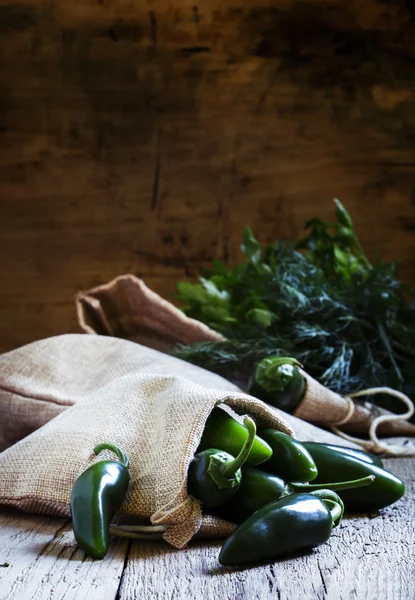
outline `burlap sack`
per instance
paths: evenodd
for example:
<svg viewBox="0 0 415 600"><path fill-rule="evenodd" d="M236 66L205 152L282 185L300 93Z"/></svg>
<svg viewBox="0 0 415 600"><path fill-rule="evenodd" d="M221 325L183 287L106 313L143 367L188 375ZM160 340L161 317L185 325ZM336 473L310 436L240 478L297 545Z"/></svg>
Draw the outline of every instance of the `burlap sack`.
<svg viewBox="0 0 415 600"><path fill-rule="evenodd" d="M197 533L207 537L224 536L232 530L233 525L211 517L202 517L200 503L186 493L187 469L201 438L206 420L214 406L222 403L239 414L251 414L259 426L271 426L292 434L294 425L298 438L337 443L336 436L282 413L243 393L232 383L208 371L137 344L116 338L95 335L73 334L41 340L0 356L0 434L4 444L14 443L0 454L0 503L28 511L68 517L71 490L76 477L93 462L103 458L91 456L92 449L98 442L107 441L120 445L130 457L131 484L118 516L125 523L144 519L156 525L165 525L164 538L173 546L182 547Z"/></svg>
<svg viewBox="0 0 415 600"><path fill-rule="evenodd" d="M0 503L28 511L68 516L71 489L76 478L92 462L103 458L90 456L92 449L98 442L109 441L123 447L130 459L131 484L120 514L125 517L149 519L153 524L166 526L165 539L174 546L183 547L201 527L202 515L199 503L186 492L186 476L188 467L200 440L206 420L214 406L225 403L239 413L252 415L260 426L271 426L292 434L292 430L279 413L258 400L240 392L234 385L210 372L134 343L110 337L75 334L55 337L30 344L0 357L0 393L1 437L4 442L16 442L0 455ZM223 526L208 518L207 535L223 534ZM19 441L30 429L37 429Z"/></svg>
<svg viewBox="0 0 415 600"><path fill-rule="evenodd" d="M77 294L75 300L79 325L84 332L117 337L130 340L167 353L178 343L189 344L209 340L224 340L223 336L199 321L187 317L183 312L148 288L143 281L130 274L118 277L107 283Z"/></svg>
<svg viewBox="0 0 415 600"><path fill-rule="evenodd" d="M347 398L336 393L321 384L307 373L300 369L306 383L306 389L304 398L293 414L301 419L321 425L342 425L342 430L357 433L366 433L370 428L374 420L380 416L392 416L391 412L368 402L360 404L356 402L349 402ZM415 424L403 419L381 421L376 431L380 434L390 436L415 436Z"/></svg>

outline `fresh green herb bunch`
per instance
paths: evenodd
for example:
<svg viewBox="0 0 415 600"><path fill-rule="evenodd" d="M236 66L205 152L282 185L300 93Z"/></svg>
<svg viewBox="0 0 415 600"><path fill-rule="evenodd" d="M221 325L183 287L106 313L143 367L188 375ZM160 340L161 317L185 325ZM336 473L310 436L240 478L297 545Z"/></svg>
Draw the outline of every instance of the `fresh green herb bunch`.
<svg viewBox="0 0 415 600"><path fill-rule="evenodd" d="M415 301L410 306L405 296L415 296L396 279L395 266L378 260L373 265L368 261L356 236L350 215L336 199L336 222L330 224L314 217L304 225L309 234L295 244L278 242L262 250L249 227L245 227L241 249L247 260L229 271L220 260L213 260L213 268L200 278L200 283L179 282L177 298L184 303L184 312L222 333L228 339L223 342L204 342L189 346L179 345L174 355L233 379L243 374L248 377L256 361L270 355L289 355L300 361L309 373L329 388L343 394L373 386L389 386L402 390L411 396L415 394Z"/></svg>

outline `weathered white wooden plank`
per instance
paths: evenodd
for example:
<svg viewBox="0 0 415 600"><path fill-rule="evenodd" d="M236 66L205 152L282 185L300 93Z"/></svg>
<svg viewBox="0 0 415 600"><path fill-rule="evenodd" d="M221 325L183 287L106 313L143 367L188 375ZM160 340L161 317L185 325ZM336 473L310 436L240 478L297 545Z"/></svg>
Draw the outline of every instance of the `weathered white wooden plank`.
<svg viewBox="0 0 415 600"><path fill-rule="evenodd" d="M129 542L124 539L114 538L108 555L101 561L86 559L82 551L76 547L69 520L11 512L0 513L0 600L49 600L53 599L78 600L114 600L117 594L124 565L125 557Z"/></svg>
<svg viewBox="0 0 415 600"><path fill-rule="evenodd" d="M329 542L309 554L275 562L271 565L240 570L223 569L217 561L222 541L198 542L179 552L162 542L148 543L133 541L127 558L128 544L127 540L113 538L109 553L103 561L88 560L76 546L68 520L5 511L0 514L0 600L42 599L67 600L132 600L138 598L149 600L209 600L215 598L238 600L372 600L412 600L415 596L415 459L388 460L386 465L406 482L408 488L405 497L393 506L373 515L348 518L334 532Z"/></svg>
<svg viewBox="0 0 415 600"><path fill-rule="evenodd" d="M406 496L393 506L368 516L358 516L345 519L326 544L306 555L279 561L271 565L241 570L222 569L217 561L221 542L206 542L193 544L185 550L177 551L160 542L151 545L137 542L132 545L120 589L120 600L132 600L138 597L161 600L209 600L215 598L238 600L325 600L410 600L415 598L415 505L414 501L415 463L413 459L386 461L389 468L404 480L407 485Z"/></svg>

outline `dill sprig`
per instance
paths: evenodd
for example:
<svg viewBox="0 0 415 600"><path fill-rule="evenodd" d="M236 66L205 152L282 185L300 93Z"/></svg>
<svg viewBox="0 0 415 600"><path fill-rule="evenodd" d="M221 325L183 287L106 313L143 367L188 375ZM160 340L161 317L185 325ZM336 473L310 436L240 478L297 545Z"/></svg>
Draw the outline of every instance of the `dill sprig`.
<svg viewBox="0 0 415 600"><path fill-rule="evenodd" d="M245 227L241 248L246 260L229 271L220 260L214 260L212 269L204 273L199 283L179 282L177 296L184 304L184 312L224 334L227 340L223 342L203 342L189 346L179 345L174 352L175 356L211 370L231 379L250 374L255 363L262 358L272 355L288 355L300 361L309 373L329 388L343 394L374 386L391 386L413 396L415 392L415 303L409 304L405 297L414 296L397 278L395 265L378 260L372 265L364 254L360 243L356 236L350 216L340 202L336 200L336 221L330 224L315 217L305 224L309 235L295 243L277 242L262 249L249 227Z"/></svg>

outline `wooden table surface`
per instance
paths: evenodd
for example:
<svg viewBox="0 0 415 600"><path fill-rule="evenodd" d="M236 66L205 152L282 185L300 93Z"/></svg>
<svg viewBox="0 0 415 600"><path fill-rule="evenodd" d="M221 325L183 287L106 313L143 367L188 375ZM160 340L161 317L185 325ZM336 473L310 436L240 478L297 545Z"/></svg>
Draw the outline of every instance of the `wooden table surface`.
<svg viewBox="0 0 415 600"><path fill-rule="evenodd" d="M135 598L169 600L187 599L258 600L276 599L281 600L410 600L415 598L415 459L385 460L386 466L407 483L406 495L394 505L376 513L346 517L326 544L305 555L279 561L269 565L239 570L223 569L217 561L222 540L193 542L184 550L175 550L163 542L146 543L114 537L108 554L102 562L85 558L82 551L76 547L69 520L21 513L5 510L0 515L0 600L50 599L59 600L129 600Z"/></svg>

